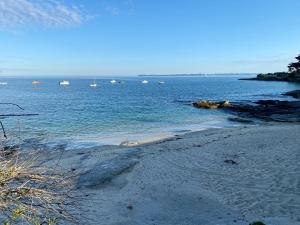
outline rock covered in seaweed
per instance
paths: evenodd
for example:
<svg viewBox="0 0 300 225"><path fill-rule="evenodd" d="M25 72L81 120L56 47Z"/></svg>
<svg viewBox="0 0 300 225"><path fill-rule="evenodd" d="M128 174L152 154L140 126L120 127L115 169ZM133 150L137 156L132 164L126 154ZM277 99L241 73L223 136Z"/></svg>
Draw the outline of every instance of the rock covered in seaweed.
<svg viewBox="0 0 300 225"><path fill-rule="evenodd" d="M198 100L200 101L193 102L193 106L197 107L197 108L214 109L223 108L227 108L231 106L231 103L228 101L224 101L216 102L205 100Z"/></svg>
<svg viewBox="0 0 300 225"><path fill-rule="evenodd" d="M247 102L249 103L241 102L229 103L228 101L216 102L205 100L200 100L202 101L197 101L192 104L197 108L212 109L221 109L239 116L240 117L249 118L255 118L267 121L288 122L300 122L300 101L291 101L269 100L261 100L254 102Z"/></svg>

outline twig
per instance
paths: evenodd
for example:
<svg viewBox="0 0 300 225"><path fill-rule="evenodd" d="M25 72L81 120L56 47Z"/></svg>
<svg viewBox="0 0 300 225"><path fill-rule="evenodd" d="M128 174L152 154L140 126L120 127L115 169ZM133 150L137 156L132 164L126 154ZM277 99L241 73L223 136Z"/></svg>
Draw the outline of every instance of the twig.
<svg viewBox="0 0 300 225"><path fill-rule="evenodd" d="M17 106L19 109L24 110L24 108L23 108L17 104L13 103L0 103L0 104L5 105L10 105Z"/></svg>
<svg viewBox="0 0 300 225"><path fill-rule="evenodd" d="M0 120L0 124L3 132L4 137L7 139L7 136L3 125L1 121Z"/></svg>

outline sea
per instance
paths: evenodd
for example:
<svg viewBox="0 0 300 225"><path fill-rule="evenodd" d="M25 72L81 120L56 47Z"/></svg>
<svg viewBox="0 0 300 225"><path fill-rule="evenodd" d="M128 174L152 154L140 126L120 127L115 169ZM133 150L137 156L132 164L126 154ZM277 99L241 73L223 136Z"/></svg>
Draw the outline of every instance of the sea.
<svg viewBox="0 0 300 225"><path fill-rule="evenodd" d="M217 110L207 110L194 108L191 104L192 101L200 99L238 101L245 101L263 99L276 99L288 100L292 98L280 95L282 93L300 88L299 84L283 82L248 81L238 79L246 76L230 74L228 75L187 76L136 76L126 77L122 76L108 77L52 77L0 77L0 103L12 103L20 105L23 110L14 105L0 104L0 119L4 127L9 140L24 143L41 143L48 146L64 146L69 149L109 145L118 145L124 142L132 141L137 142L157 139L210 128L220 128L226 126L236 126L240 124L227 121L230 114ZM59 81L64 79L70 80L70 86L60 86ZM89 85L95 81L98 87L93 88ZM39 81L40 84L33 85L31 81ZM24 116L4 116L8 114L22 115ZM6 141L1 130L1 140ZM118 81L114 84L110 83L113 79ZM141 82L147 80L147 85Z"/></svg>

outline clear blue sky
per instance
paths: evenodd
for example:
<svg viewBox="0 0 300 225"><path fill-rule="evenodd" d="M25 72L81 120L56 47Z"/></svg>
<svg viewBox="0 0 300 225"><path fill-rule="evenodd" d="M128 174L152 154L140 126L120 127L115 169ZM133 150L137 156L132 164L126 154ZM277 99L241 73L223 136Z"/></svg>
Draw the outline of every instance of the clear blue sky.
<svg viewBox="0 0 300 225"><path fill-rule="evenodd" d="M5 75L123 75L146 74L199 73L258 72L286 71L286 66L300 51L300 18L299 14L300 0L119 0L0 0L0 74Z"/></svg>

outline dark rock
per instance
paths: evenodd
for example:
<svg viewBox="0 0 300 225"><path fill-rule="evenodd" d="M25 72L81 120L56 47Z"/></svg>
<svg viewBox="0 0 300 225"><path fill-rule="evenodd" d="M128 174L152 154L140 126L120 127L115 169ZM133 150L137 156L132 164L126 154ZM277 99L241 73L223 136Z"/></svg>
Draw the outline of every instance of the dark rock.
<svg viewBox="0 0 300 225"><path fill-rule="evenodd" d="M133 208L133 206L132 205L128 205L127 208L127 209L132 210Z"/></svg>
<svg viewBox="0 0 300 225"><path fill-rule="evenodd" d="M213 102L204 100L203 101L194 102L193 105L198 108L217 109L221 109L228 112L240 116L238 117L255 118L260 119L266 121L289 122L300 122L300 101L291 101L269 100L261 100L254 102L237 102L233 103L225 102Z"/></svg>
<svg viewBox="0 0 300 225"><path fill-rule="evenodd" d="M84 155L86 153L82 152L78 152L77 155Z"/></svg>
<svg viewBox="0 0 300 225"><path fill-rule="evenodd" d="M0 148L0 153L2 156L3 157L9 157L17 153L20 148L18 145L14 145L12 146L4 146L1 150Z"/></svg>
<svg viewBox="0 0 300 225"><path fill-rule="evenodd" d="M262 222L258 221L259 222L255 222L248 224L251 225L266 225Z"/></svg>
<svg viewBox="0 0 300 225"><path fill-rule="evenodd" d="M224 159L224 162L230 164L235 165L239 164L235 161L230 159L226 159L225 161Z"/></svg>
<svg viewBox="0 0 300 225"><path fill-rule="evenodd" d="M256 102L250 103L237 103L232 105L232 107L228 108L229 111L243 117L248 117L261 119L266 121L289 122L300 122L300 101L289 101L269 100L261 100Z"/></svg>
<svg viewBox="0 0 300 225"><path fill-rule="evenodd" d="M230 117L232 118L228 118L229 121L243 123L253 123L253 121L251 120L238 117L233 117L235 118Z"/></svg>
<svg viewBox="0 0 300 225"><path fill-rule="evenodd" d="M228 101L215 102L206 100L200 100L195 102L194 101L193 106L194 106L198 108L213 109L223 108L227 108L231 106L230 102Z"/></svg>
<svg viewBox="0 0 300 225"><path fill-rule="evenodd" d="M283 95L295 97L293 98L300 98L300 90L293 90L295 91L291 91L283 94Z"/></svg>

